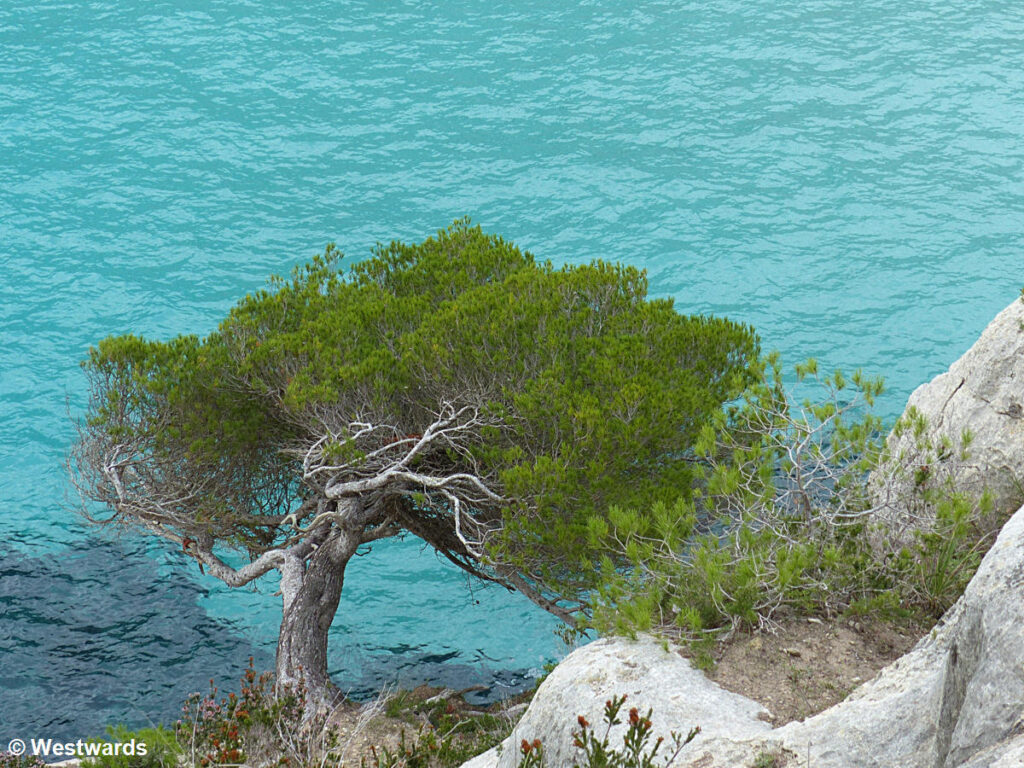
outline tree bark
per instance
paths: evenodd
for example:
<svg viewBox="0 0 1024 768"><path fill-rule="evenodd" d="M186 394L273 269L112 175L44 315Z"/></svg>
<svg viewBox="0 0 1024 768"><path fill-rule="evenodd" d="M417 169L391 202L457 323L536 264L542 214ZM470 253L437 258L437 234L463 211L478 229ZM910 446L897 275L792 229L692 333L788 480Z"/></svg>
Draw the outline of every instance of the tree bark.
<svg viewBox="0 0 1024 768"><path fill-rule="evenodd" d="M314 710L332 699L336 691L328 676L327 665L328 632L338 608L343 586L345 568L361 541L355 531L337 527L312 555L306 565L297 560L285 563L281 569L282 579L283 613L276 658L276 683L279 693L287 689L305 689L308 712Z"/></svg>

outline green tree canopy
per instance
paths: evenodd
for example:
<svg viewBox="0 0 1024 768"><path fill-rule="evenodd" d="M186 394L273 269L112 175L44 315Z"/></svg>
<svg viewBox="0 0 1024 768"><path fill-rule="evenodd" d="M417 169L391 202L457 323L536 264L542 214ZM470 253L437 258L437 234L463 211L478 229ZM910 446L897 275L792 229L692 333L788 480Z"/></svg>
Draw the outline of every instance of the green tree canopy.
<svg viewBox="0 0 1024 768"><path fill-rule="evenodd" d="M648 299L646 275L635 268L602 262L557 268L462 220L418 245L391 243L346 270L335 248L240 301L212 334L152 342L135 336L108 337L91 350L86 365L92 400L70 463L83 495L114 510L106 520L142 527L179 543L219 578L237 586L273 568L281 570L285 612L281 642L289 630L288 611L300 611L299 592L320 592L314 625L328 627L339 601L311 583L311 573L336 574L338 595L345 564L358 545L411 532L475 575L513 586L567 620L597 576L602 555L587 546L586 521L615 507L647 508L690 495L693 442L709 419L744 389L754 374L759 345L752 329L723 319L678 314L670 299ZM251 560L244 568L231 568L213 548L236 547ZM279 644L278 674L287 676Z"/></svg>

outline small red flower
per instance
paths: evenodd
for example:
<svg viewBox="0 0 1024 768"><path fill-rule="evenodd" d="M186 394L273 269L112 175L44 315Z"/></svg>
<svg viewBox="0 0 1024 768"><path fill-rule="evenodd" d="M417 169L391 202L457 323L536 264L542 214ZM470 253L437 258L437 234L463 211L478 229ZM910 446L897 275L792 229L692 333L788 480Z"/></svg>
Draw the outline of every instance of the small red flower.
<svg viewBox="0 0 1024 768"><path fill-rule="evenodd" d="M582 714L578 716L578 723L581 727L585 729L589 727L589 723Z"/></svg>
<svg viewBox="0 0 1024 768"><path fill-rule="evenodd" d="M629 717L629 721L630 725L637 725L640 719L637 708L630 708Z"/></svg>
<svg viewBox="0 0 1024 768"><path fill-rule="evenodd" d="M523 755L527 755L531 752L532 746L526 739L522 739L520 749Z"/></svg>

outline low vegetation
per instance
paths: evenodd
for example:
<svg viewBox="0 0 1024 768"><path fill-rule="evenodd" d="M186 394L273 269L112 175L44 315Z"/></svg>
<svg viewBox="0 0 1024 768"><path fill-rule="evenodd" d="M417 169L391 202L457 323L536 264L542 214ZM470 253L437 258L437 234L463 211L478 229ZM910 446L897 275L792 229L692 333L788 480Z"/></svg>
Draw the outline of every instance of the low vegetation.
<svg viewBox="0 0 1024 768"><path fill-rule="evenodd" d="M173 768L178 765L182 756L182 751L174 732L163 727L149 728L132 731L123 725L108 726L104 739L91 739L90 744L105 743L144 745L144 754L140 749L131 755L102 755L81 761L82 768Z"/></svg>
<svg viewBox="0 0 1024 768"><path fill-rule="evenodd" d="M46 764L43 760L38 757L30 755L20 755L5 751L0 754L0 768L45 768Z"/></svg>
<svg viewBox="0 0 1024 768"><path fill-rule="evenodd" d="M206 768L229 765L336 768L436 768L456 766L505 739L511 731L515 721L500 704L481 709L468 706L458 691L421 688L413 691L385 692L376 700L360 705L347 701L309 716L304 692L275 690L271 673L257 674L251 659L238 692L222 694L212 682L208 694L193 694L186 702L172 734L178 761L189 768ZM132 734L118 734L119 739L131 738Z"/></svg>
<svg viewBox="0 0 1024 768"><path fill-rule="evenodd" d="M577 759L571 768L668 768L673 764L683 748L693 740L701 730L699 726L692 727L686 736L672 732L668 745L663 737L659 737L651 744L652 728L652 709L642 716L636 707L629 709L621 747L612 745L611 728L623 723L620 714L627 699L626 695L614 696L605 703L603 715L604 727L602 735L599 739L593 727L582 714L577 717L578 730L573 733L574 745L577 751ZM544 746L540 740L529 741L523 738L520 745L521 758L518 768L556 768L549 765L544 756Z"/></svg>
<svg viewBox="0 0 1024 768"><path fill-rule="evenodd" d="M692 498L645 510L615 509L604 519L591 518L587 533L605 548L616 549L631 565L625 569L606 559L600 588L592 594L593 627L612 633L657 632L681 641L699 642L743 628L772 629L777 616L798 614L830 618L846 612L863 612L928 621L938 618L962 592L1002 522L986 494L978 498L956 491L956 460L967 462L971 435L932 445L922 415L911 412L897 423L893 432L915 436L913 456L888 457L884 429L869 408L882 389L881 381L856 374L848 379L840 372L821 378L813 361L796 368L799 381L822 387L825 397L796 405L784 390L778 359L770 356L761 382L704 429L693 453L699 477ZM887 529L874 522L879 507L872 499L887 496L908 522L909 530ZM937 456L943 457L941 478L930 473ZM898 494L880 493L879 483L900 489ZM888 468L885 474L871 471L882 464Z"/></svg>

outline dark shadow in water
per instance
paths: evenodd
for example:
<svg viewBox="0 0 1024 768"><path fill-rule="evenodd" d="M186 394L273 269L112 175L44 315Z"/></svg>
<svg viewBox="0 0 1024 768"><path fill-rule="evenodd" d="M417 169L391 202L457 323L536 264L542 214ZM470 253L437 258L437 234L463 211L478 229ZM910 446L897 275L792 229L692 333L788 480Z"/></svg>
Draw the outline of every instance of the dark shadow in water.
<svg viewBox="0 0 1024 768"><path fill-rule="evenodd" d="M89 537L47 556L35 556L0 546L0 747L13 737L73 740L102 734L107 724L123 723L134 729L156 724L173 725L188 694L208 691L213 676L222 693L237 691L249 656L255 656L256 670L273 669L272 654L255 649L227 623L211 618L196 602L206 592L181 573L161 574L142 540ZM469 701L483 704L506 698L533 685L531 670L501 670L487 665L459 663L459 652L429 653L420 647L404 645L361 653L358 680L345 680L341 670L330 670L336 682L355 700L371 699L384 687L411 688L424 683L459 690L483 683L487 688L467 695Z"/></svg>
<svg viewBox="0 0 1024 768"><path fill-rule="evenodd" d="M101 734L108 723L124 723L134 728L160 723L173 725L188 694L195 691L208 692L211 676L226 690L236 689L249 655L256 655L256 669L271 668L273 659L257 651L226 624L212 619L196 603L203 590L183 577L157 577L157 564L147 555L144 543L88 538L50 556L37 557L0 547L0 741L44 737L69 740Z"/></svg>

